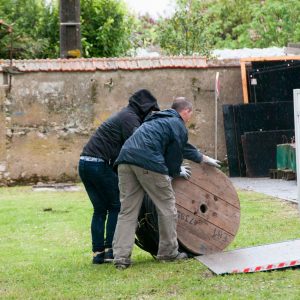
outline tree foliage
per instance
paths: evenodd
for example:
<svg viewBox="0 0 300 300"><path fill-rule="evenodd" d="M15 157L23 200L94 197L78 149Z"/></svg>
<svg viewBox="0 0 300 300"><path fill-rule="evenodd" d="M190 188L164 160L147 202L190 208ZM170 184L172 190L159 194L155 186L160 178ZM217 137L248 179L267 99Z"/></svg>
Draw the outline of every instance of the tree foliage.
<svg viewBox="0 0 300 300"><path fill-rule="evenodd" d="M154 46L158 43L157 40L157 36L158 28L157 21L154 19L148 14L140 16L134 19L133 28L131 34L131 40L132 50L134 50L138 48L148 48Z"/></svg>
<svg viewBox="0 0 300 300"><path fill-rule="evenodd" d="M256 47L260 48L264 47L277 46L279 47L286 46L288 42L298 42L300 39L300 1L296 0L283 1L279 0L177 0L177 7L175 13L171 18L160 20L160 30L158 33L158 37L161 47L169 54L179 54L206 53L211 48L233 48Z"/></svg>
<svg viewBox="0 0 300 300"><path fill-rule="evenodd" d="M299 24L300 18L299 14L300 4L299 0L280 1L282 0L234 0L220 0L212 3L205 17L206 23L206 30L211 34L213 47L226 48L231 48L256 47L260 48L274 46L285 46L288 42L299 41L299 33L300 27L296 24Z"/></svg>
<svg viewBox="0 0 300 300"><path fill-rule="evenodd" d="M51 5L47 5L44 0L0 0L0 19L2 19L8 24L12 25L13 29L12 35L13 45L13 57L16 58L48 57L55 48L54 44L58 45L57 38L58 34L54 34L58 28L57 18L55 21L53 18L57 14L57 10L53 9ZM10 49L11 36L6 34L6 27L1 26L0 31L4 37L0 39L0 56L3 58L8 58Z"/></svg>
<svg viewBox="0 0 300 300"><path fill-rule="evenodd" d="M130 14L123 0L81 0L81 28L83 56L88 57L103 57L122 56L134 53L136 48L147 48L158 44L165 54L178 55L202 54L207 55L212 48L230 48L284 46L289 42L300 42L300 0L294 0L283 1L279 0L174 0L176 7L174 14L170 17L153 20L149 15L136 17ZM59 0L48 1L44 0L0 0L0 19L13 26L13 58L54 58L59 57ZM5 26L0 26L0 58L9 58L9 53L11 38Z"/></svg>
<svg viewBox="0 0 300 300"><path fill-rule="evenodd" d="M133 18L128 12L126 7L123 1L109 0L81 0L81 29L83 50L85 57L103 57L122 56L131 48L130 37L133 24Z"/></svg>
<svg viewBox="0 0 300 300"><path fill-rule="evenodd" d="M53 1L37 0L0 0L0 19L13 26L13 58L54 58L59 57L59 1ZM131 43L130 36L133 24L133 17L129 14L123 1L113 0L81 0L81 27L83 54L86 57L108 57L125 55L127 51L131 48ZM9 58L10 37L7 33L6 28L2 26L0 29L0 58Z"/></svg>
<svg viewBox="0 0 300 300"><path fill-rule="evenodd" d="M204 20L206 5L208 3L197 0L176 0L177 6L174 15L170 18L160 20L159 24L158 39L161 47L167 54L176 55L182 54L185 55L189 55L194 53L207 54L207 50L209 49L209 40L204 32L205 24Z"/></svg>

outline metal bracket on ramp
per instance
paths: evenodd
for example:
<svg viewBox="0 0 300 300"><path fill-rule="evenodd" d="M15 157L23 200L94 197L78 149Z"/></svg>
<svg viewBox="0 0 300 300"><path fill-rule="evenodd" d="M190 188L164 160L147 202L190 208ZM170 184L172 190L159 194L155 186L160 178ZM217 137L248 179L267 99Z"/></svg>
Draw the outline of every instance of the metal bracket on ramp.
<svg viewBox="0 0 300 300"><path fill-rule="evenodd" d="M230 251L222 252L195 257L196 259L204 264L216 274L245 273L265 271L290 267L300 266L300 239L276 243L247 248L244 248Z"/></svg>

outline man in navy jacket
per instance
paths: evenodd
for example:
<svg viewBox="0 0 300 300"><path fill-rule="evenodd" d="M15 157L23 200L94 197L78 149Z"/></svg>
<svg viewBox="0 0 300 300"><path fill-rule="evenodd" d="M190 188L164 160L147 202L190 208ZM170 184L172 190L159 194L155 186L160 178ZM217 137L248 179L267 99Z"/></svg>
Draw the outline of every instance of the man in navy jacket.
<svg viewBox="0 0 300 300"><path fill-rule="evenodd" d="M158 217L159 237L159 247L157 255L157 260L169 261L187 258L186 253L179 253L176 228L177 222L177 212L175 204L175 197L170 178L180 174L183 157L198 163L202 161L218 166L218 162L202 154L193 146L188 143L188 132L185 125L192 116L192 104L181 96L175 100L171 109L164 110L156 113L146 120L124 144L116 161L118 168L121 208L119 215L113 243L114 263L118 269L124 269L131 265L131 254L134 242L138 216L145 192L149 195L156 207Z"/></svg>

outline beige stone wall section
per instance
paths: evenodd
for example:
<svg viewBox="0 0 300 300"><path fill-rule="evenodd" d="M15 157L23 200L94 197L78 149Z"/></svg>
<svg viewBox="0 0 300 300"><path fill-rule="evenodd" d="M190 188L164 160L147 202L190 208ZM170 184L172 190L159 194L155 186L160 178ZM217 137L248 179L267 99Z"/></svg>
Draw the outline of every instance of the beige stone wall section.
<svg viewBox="0 0 300 300"><path fill-rule="evenodd" d="M0 184L5 182L5 177L7 169L7 164L6 157L7 159L6 146L6 124L5 103L5 87L1 86L0 87Z"/></svg>
<svg viewBox="0 0 300 300"><path fill-rule="evenodd" d="M67 134L64 136L58 136L52 133L48 134L44 134L33 131L26 134L27 135L14 136L12 140L12 146L10 150L10 156L8 162L10 174L11 178L17 181L32 181L31 178L35 181L59 181L74 180L77 176L77 170L78 160L81 149L85 143L85 139L77 135L71 134Z"/></svg>
<svg viewBox="0 0 300 300"><path fill-rule="evenodd" d="M41 72L25 73L13 77L11 92L6 100L0 93L0 134L1 138L0 147L0 169L1 161L6 163L11 184L21 182L78 180L77 168L78 158L83 146L95 129L110 116L126 105L131 94L142 88L149 89L156 97L162 109L169 108L175 96L185 96L193 101L194 109L194 115L189 125L190 141L210 156L214 154L214 127L215 103L214 88L216 71L220 73L220 101L218 107L218 156L221 160L225 158L226 152L222 113L222 105L242 103L242 93L240 69L236 67L222 67L215 68L191 69L162 69L127 71L67 72Z"/></svg>

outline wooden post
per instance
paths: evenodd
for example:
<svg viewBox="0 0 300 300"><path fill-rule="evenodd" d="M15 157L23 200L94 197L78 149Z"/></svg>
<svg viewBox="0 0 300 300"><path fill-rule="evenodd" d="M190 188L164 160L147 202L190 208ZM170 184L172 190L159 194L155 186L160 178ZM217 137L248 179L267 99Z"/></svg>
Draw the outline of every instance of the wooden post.
<svg viewBox="0 0 300 300"><path fill-rule="evenodd" d="M218 159L218 102L220 90L219 76L219 72L216 72L215 85L215 146L215 159Z"/></svg>
<svg viewBox="0 0 300 300"><path fill-rule="evenodd" d="M60 58L76 58L81 56L81 44L80 21L80 0L60 0Z"/></svg>
<svg viewBox="0 0 300 300"><path fill-rule="evenodd" d="M241 71L242 83L243 95L244 103L247 104L249 103L248 92L247 80L246 67L246 62L241 61Z"/></svg>
<svg viewBox="0 0 300 300"><path fill-rule="evenodd" d="M294 116L295 132L296 152L296 162L297 182L297 194L298 208L300 212L300 89L295 89L293 90L294 102Z"/></svg>

